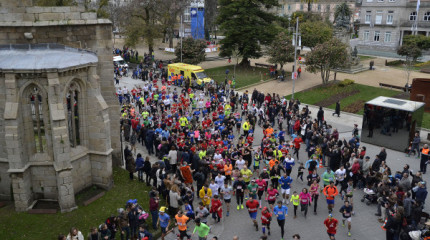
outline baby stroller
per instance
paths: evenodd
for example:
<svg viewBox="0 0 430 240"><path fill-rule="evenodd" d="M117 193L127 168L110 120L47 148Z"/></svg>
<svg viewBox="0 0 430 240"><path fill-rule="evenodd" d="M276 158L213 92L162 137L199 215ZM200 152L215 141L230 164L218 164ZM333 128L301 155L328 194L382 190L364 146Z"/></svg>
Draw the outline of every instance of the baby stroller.
<svg viewBox="0 0 430 240"><path fill-rule="evenodd" d="M365 193L362 199L361 198L361 202L365 202L367 204L365 205L370 205L372 203L377 203L377 200L378 198L375 191L371 189L367 188L364 188L364 193Z"/></svg>

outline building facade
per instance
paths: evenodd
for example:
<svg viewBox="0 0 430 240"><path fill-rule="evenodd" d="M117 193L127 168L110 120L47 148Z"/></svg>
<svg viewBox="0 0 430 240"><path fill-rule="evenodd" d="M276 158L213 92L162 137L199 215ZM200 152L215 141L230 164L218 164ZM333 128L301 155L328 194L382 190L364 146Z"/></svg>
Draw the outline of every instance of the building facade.
<svg viewBox="0 0 430 240"><path fill-rule="evenodd" d="M305 1L295 0L279 0L279 6L271 10L269 10L279 16L291 16L295 12L300 11L309 12L308 5ZM328 0L322 0L311 4L310 9L311 12L321 14L322 18L327 18L333 22L334 20L334 13L337 5L338 5L344 1ZM356 6L356 0L346 0L349 6L354 15L351 20L355 20L358 16L358 9Z"/></svg>
<svg viewBox="0 0 430 240"><path fill-rule="evenodd" d="M61 211L70 211L76 208L75 194L87 187L95 185L108 189L113 185L112 172L113 161L121 159L120 144L119 105L116 98L113 83L112 52L112 23L105 19L98 19L95 12L85 12L85 7L34 7L31 0L2 0L0 11L0 198L9 200L13 198L17 212L28 210L36 200L46 199L58 201Z"/></svg>
<svg viewBox="0 0 430 240"><path fill-rule="evenodd" d="M398 47L402 44L404 35L418 34L428 36L430 31L430 1L421 0L419 11L417 12L417 0L363 0L360 15L359 41L357 43L358 50L375 50L380 51L395 52ZM416 28L413 26L416 22Z"/></svg>

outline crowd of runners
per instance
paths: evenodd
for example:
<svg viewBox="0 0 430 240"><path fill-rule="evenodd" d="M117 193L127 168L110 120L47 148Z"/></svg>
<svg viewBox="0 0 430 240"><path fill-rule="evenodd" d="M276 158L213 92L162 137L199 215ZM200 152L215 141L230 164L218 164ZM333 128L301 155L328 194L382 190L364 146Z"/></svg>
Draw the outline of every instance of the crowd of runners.
<svg viewBox="0 0 430 240"><path fill-rule="evenodd" d="M284 240L286 219L299 217L308 218L308 213L328 215L320 227L326 230L329 239L335 239L339 223L346 227L348 236L353 235L352 221L355 206L354 191L363 190L367 193L361 201L376 205L375 210L388 239L408 239L409 233L424 228L420 223L427 194L426 184L420 174L425 173L426 163L418 172L412 172L407 165L399 171L391 170L384 147L372 160L366 154L366 147L360 144L358 125L352 126L350 139L340 139L338 130L324 120L324 111L321 107L314 120L311 116L311 112L297 100L291 101L274 94L266 94L257 91L240 93L229 88L228 83L207 85L201 90L193 89L185 80L180 87L170 80L165 71L158 71L132 88L119 87L117 93L121 106L121 127L126 146L124 152L125 165L130 174L130 179L134 179L137 171L138 180L151 186L149 209L143 209L131 200L119 215L112 218L115 226L105 225L111 234L108 239L114 239L117 231L121 239L153 239L148 229L161 229L163 240L171 231L178 235L178 239L188 239L197 234L199 240L207 239L212 224L216 224L238 211L248 211L252 226L261 233L260 239L268 239L273 231L280 231ZM428 163L428 145L409 153ZM293 185L298 181L307 183L307 187L299 189ZM306 233L294 234L293 239L306 239ZM306 159L298 159L303 147L307 155ZM194 231L187 231L191 220L195 222ZM147 148L145 153L137 150L138 143ZM151 217L139 223L146 210ZM255 140L256 131L262 131L263 138ZM335 206L335 198L342 198L342 206ZM149 156L155 156L159 161L151 162ZM425 229L419 233L425 236L430 235ZM166 203L162 205L160 199L165 199Z"/></svg>

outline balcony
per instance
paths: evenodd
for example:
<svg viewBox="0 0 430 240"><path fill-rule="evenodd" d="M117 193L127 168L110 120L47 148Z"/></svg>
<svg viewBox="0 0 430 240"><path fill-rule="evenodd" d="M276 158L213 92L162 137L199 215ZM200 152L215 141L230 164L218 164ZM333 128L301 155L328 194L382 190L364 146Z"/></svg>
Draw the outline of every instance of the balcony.
<svg viewBox="0 0 430 240"><path fill-rule="evenodd" d="M417 24L418 28L430 28L430 21L417 21ZM415 22L416 21L414 21L405 20L400 22L400 27L412 27Z"/></svg>

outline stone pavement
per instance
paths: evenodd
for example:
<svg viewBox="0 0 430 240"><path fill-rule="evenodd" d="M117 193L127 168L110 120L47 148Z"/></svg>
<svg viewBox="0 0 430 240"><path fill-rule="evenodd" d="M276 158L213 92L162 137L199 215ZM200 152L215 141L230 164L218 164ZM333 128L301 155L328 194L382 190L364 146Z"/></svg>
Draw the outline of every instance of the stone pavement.
<svg viewBox="0 0 430 240"><path fill-rule="evenodd" d="M384 238L385 232L380 228L380 224L374 214L376 211L376 205L368 206L360 201L363 195L363 190L357 190L354 195L354 207L356 214L352 219L352 236L347 238L347 228L339 226L338 230L337 239L378 240ZM233 197L230 215L229 217L225 217L225 205L223 219L221 223L214 223L210 218L209 223L212 228L211 236L217 236L221 239L230 240L236 235L243 239L247 239L251 240L258 239L261 234L261 226L260 232L256 232L249 217L246 209L237 211L235 202ZM286 234L284 239L289 239L293 234L298 233L302 236L302 239L327 239L323 222L327 215L326 203L324 198L319 198L318 205L317 215L314 215L310 210L306 220L298 211L298 218L294 220L291 203L289 206L289 215L286 222ZM340 138L350 139L354 123L361 125L361 117L353 114L342 113L340 118L331 116L331 110L325 109L325 120L340 132ZM419 168L419 160L411 157L405 157L404 153L387 149L387 162L393 171L402 169L407 162L415 172ZM292 173L294 181L292 185L292 191L300 192L303 187L307 187L306 183L296 179L297 173L297 163ZM126 85L129 89L136 85L142 85L142 81L129 78L122 78L120 86ZM362 145L367 147L367 154L373 160L375 155L379 153L380 147L364 143ZM271 224L272 229L270 239L280 239L280 231L275 219ZM336 219L341 220L341 215L338 211L342 203L341 199L337 196L334 214ZM262 130L257 126L255 134L255 143L260 143L262 136ZM298 162L303 162L307 160L307 155L303 147L301 149ZM316 118L317 108L313 106L309 106L311 110L311 116ZM142 152L145 157L147 151L140 144L137 152ZM166 239L170 240L176 238L173 234L169 234ZM424 175L424 180L429 181L429 175ZM322 168L318 172L320 175L326 170ZM190 232L194 228L193 224L189 224ZM263 201L263 206L267 206L267 202ZM258 216L258 222L261 223L260 218L260 213ZM429 209L427 205L425 209L428 213ZM152 156L151 161L157 161ZM192 239L197 239L196 234ZM198 201L196 200L194 204L196 206Z"/></svg>

